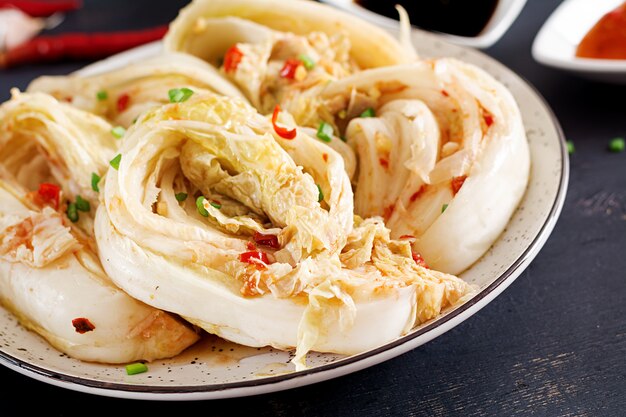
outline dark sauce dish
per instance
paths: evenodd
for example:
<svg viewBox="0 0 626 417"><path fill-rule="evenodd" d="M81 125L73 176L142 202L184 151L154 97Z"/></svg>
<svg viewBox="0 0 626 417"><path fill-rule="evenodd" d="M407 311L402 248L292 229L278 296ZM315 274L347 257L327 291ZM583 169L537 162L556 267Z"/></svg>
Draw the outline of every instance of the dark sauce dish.
<svg viewBox="0 0 626 417"><path fill-rule="evenodd" d="M497 42L515 20L525 4L527 0L399 0L395 1L377 0L320 0L323 2L351 12L384 27L393 28L398 27L398 13L395 7L397 3L406 10L413 28L435 33L454 43L477 48L488 48Z"/></svg>

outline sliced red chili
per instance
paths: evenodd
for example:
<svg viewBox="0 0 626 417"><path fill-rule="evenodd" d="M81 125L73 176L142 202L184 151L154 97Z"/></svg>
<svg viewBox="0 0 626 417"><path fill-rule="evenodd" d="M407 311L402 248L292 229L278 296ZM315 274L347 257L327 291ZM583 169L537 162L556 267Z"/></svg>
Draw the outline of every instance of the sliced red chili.
<svg viewBox="0 0 626 417"><path fill-rule="evenodd" d="M328 155L327 153L323 153L322 157L325 162L328 162Z"/></svg>
<svg viewBox="0 0 626 417"><path fill-rule="evenodd" d="M398 238L402 240L407 239L415 239L415 236L411 235L403 235Z"/></svg>
<svg viewBox="0 0 626 417"><path fill-rule="evenodd" d="M484 109L483 116L484 120L487 127L490 127L494 122L494 116L490 113L485 110Z"/></svg>
<svg viewBox="0 0 626 417"><path fill-rule="evenodd" d="M462 176L453 177L453 178L451 182L451 187L454 195L456 195L463 185L467 177L466 175L462 175Z"/></svg>
<svg viewBox="0 0 626 417"><path fill-rule="evenodd" d="M272 234L263 234L255 231L253 238L258 245L265 246L275 249L279 249L280 245L277 236Z"/></svg>
<svg viewBox="0 0 626 417"><path fill-rule="evenodd" d="M243 53L238 49L237 45L232 45L227 51L224 57L224 70L228 73L234 72L237 68L243 57Z"/></svg>
<svg viewBox="0 0 626 417"><path fill-rule="evenodd" d="M422 185L416 192L411 195L410 199L409 199L411 203L415 201L422 195L425 190L425 185Z"/></svg>
<svg viewBox="0 0 626 417"><path fill-rule="evenodd" d="M92 331L95 329L95 325L93 325L87 318L79 317L81 318L76 318L72 320L72 324L74 327L76 332L82 334L86 333L87 332Z"/></svg>
<svg viewBox="0 0 626 417"><path fill-rule="evenodd" d="M261 251L253 251L245 252L239 255L239 260L242 262L251 264L256 265L260 269L265 269L266 265L270 264L269 258L268 258L266 253Z"/></svg>
<svg viewBox="0 0 626 417"><path fill-rule="evenodd" d="M38 200L37 202L43 205L50 205L56 210L58 210L59 206L61 188L55 184L45 183L41 183L37 192Z"/></svg>
<svg viewBox="0 0 626 417"><path fill-rule="evenodd" d="M302 61L298 59L292 58L288 58L285 62L280 72L280 76L284 78L291 79L295 79L296 72L299 66L303 65Z"/></svg>
<svg viewBox="0 0 626 417"><path fill-rule="evenodd" d="M389 163L388 159L384 158L379 158L379 162L382 167L386 169L390 168L389 167Z"/></svg>
<svg viewBox="0 0 626 417"><path fill-rule="evenodd" d="M441 90L441 94L446 97L449 97L449 95L447 91L445 90Z"/></svg>
<svg viewBox="0 0 626 417"><path fill-rule="evenodd" d="M273 113L272 120L272 124L275 131L282 138L290 140L295 138L297 134L296 128L290 129L278 125L277 122L278 116L281 111L280 105L276 105Z"/></svg>
<svg viewBox="0 0 626 417"><path fill-rule="evenodd" d="M252 251L256 250L256 246L255 244L251 242L247 242L247 244L246 245L248 250Z"/></svg>
<svg viewBox="0 0 626 417"><path fill-rule="evenodd" d="M416 264L425 268L429 268L423 257L419 253L412 251L412 257Z"/></svg>
<svg viewBox="0 0 626 417"><path fill-rule="evenodd" d="M128 94L124 93L125 94L120 95L117 100L117 109L119 113L125 111L128 107L130 103L130 97Z"/></svg>

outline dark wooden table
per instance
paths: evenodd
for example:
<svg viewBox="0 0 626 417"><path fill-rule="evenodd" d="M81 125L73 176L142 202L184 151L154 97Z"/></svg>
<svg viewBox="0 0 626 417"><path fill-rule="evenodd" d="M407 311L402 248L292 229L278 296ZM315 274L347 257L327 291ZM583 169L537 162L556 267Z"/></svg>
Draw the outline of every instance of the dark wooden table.
<svg viewBox="0 0 626 417"><path fill-rule="evenodd" d="M500 296L468 320L442 336L406 354L357 373L302 388L246 398L198 402L153 402L102 397L53 387L0 366L0 415L66 416L90 413L134 415L271 416L542 416L626 416L626 153L608 153L607 144L615 136L626 136L626 87L590 82L537 64L530 55L531 43L543 22L561 0L529 0L517 21L495 46L485 51L527 79L544 96L556 114L569 140L575 141L576 151L571 157L571 177L565 206L553 233L530 267ZM169 22L186 0L157 1L87 0L83 11L69 16L56 31L130 29ZM24 88L31 79L42 74L64 74L87 63L83 62L25 67L0 73L0 100L7 100L10 87Z"/></svg>

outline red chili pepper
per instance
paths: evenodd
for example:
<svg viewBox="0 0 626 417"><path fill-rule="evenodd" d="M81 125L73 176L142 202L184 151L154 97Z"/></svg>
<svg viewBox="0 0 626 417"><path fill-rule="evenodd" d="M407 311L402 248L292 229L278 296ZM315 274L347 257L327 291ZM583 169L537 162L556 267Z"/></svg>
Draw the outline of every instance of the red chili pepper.
<svg viewBox="0 0 626 417"><path fill-rule="evenodd" d="M225 72L229 73L234 72L237 68L243 57L243 53L240 51L236 45L232 45L227 51L224 57L224 64L223 62Z"/></svg>
<svg viewBox="0 0 626 417"><path fill-rule="evenodd" d="M425 191L426 187L425 185L422 185L419 190L412 194L410 198L410 201L411 203L417 200L421 195Z"/></svg>
<svg viewBox="0 0 626 417"><path fill-rule="evenodd" d="M124 111L128 108L130 101L130 97L128 94L124 93L118 97L117 104L117 109L119 113L123 112Z"/></svg>
<svg viewBox="0 0 626 417"><path fill-rule="evenodd" d="M466 174L461 176L453 177L452 181L451 182L451 187L454 195L456 195L463 185L467 178Z"/></svg>
<svg viewBox="0 0 626 417"><path fill-rule="evenodd" d="M413 251L412 253L412 257L416 264L425 268L429 268L423 257L420 254Z"/></svg>
<svg viewBox="0 0 626 417"><path fill-rule="evenodd" d="M280 245L277 236L272 234L263 234L255 231L253 238L258 245L270 247L275 249L279 249Z"/></svg>
<svg viewBox="0 0 626 417"><path fill-rule="evenodd" d="M327 162L328 162L328 155L327 153L323 153L323 155L322 156L324 161Z"/></svg>
<svg viewBox="0 0 626 417"><path fill-rule="evenodd" d="M281 110L279 105L276 106L273 113L272 120L272 124L276 133L282 138L290 140L295 138L297 134L296 128L290 129L282 127L277 124L278 113L279 114Z"/></svg>
<svg viewBox="0 0 626 417"><path fill-rule="evenodd" d="M270 264L269 258L268 258L266 253L261 251L256 251L244 252L239 255L239 260L242 262L256 265L260 269L265 269L266 265Z"/></svg>
<svg viewBox="0 0 626 417"><path fill-rule="evenodd" d="M484 109L483 117L486 125L489 127L494 123L494 119L493 115L485 110Z"/></svg>
<svg viewBox="0 0 626 417"><path fill-rule="evenodd" d="M384 158L379 158L379 162L382 167L386 169L390 168L389 167L389 163L388 159Z"/></svg>
<svg viewBox="0 0 626 417"><path fill-rule="evenodd" d="M43 205L48 204L52 206L56 210L58 210L60 197L61 188L55 184L45 183L41 183L37 192L39 202Z"/></svg>
<svg viewBox="0 0 626 417"><path fill-rule="evenodd" d="M299 66L303 65L302 61L298 59L292 58L288 58L285 62L282 68L279 73L281 77L289 79L295 79L296 72Z"/></svg>
<svg viewBox="0 0 626 417"><path fill-rule="evenodd" d="M415 236L411 235L403 235L398 238L402 240L407 239L415 239Z"/></svg>
<svg viewBox="0 0 626 417"><path fill-rule="evenodd" d="M78 0L49 0L45 1L29 0L0 0L0 8L9 7L13 7L19 9L28 15L34 17L46 17L58 12L66 12L79 9L82 5L82 1Z"/></svg>
<svg viewBox="0 0 626 417"><path fill-rule="evenodd" d="M449 95L447 91L445 90L441 90L441 94L446 97L449 97Z"/></svg>
<svg viewBox="0 0 626 417"><path fill-rule="evenodd" d="M251 242L247 242L246 247L247 245L248 250L252 251L257 249L255 244Z"/></svg>
<svg viewBox="0 0 626 417"><path fill-rule="evenodd" d="M86 33L68 33L59 35L39 36L16 47L4 53L0 53L0 68L7 68L29 63L50 62L66 59L83 60L94 60L103 58L149 42L161 39L168 30L168 25L133 31Z"/></svg>
<svg viewBox="0 0 626 417"><path fill-rule="evenodd" d="M92 331L95 329L95 325L94 325L86 318L81 318L83 317L79 318L76 318L72 320L72 324L74 327L76 332L82 334L86 333L87 332Z"/></svg>

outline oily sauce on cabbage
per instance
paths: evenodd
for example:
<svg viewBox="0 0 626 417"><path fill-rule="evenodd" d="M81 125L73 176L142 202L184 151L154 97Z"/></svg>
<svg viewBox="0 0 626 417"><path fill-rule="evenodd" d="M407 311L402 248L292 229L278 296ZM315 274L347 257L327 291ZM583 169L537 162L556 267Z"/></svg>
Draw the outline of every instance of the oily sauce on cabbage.
<svg viewBox="0 0 626 417"><path fill-rule="evenodd" d="M398 13L394 6L398 4L405 8L413 25L422 29L461 36L472 37L479 35L489 22L497 6L498 0L400 0L396 1L380 0L354 0L361 6L376 13L398 20Z"/></svg>

